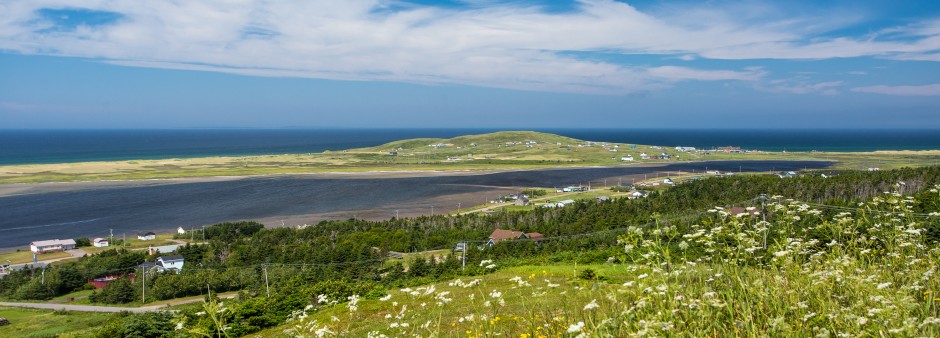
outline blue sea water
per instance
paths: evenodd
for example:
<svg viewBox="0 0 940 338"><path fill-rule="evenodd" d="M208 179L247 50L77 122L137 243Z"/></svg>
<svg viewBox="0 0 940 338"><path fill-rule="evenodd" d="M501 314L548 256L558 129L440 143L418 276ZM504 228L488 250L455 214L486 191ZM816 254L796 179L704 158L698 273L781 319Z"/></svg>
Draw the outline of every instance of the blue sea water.
<svg viewBox="0 0 940 338"><path fill-rule="evenodd" d="M319 152L377 145L396 140L424 137L445 137L492 132L497 129L171 129L167 130L0 130L0 165L94 161L227 156ZM629 129L544 129L539 131L553 133L580 139L594 141L706 148L730 146L771 151L834 151L913 150L940 149L940 130L829 130L821 129L799 130Z"/></svg>

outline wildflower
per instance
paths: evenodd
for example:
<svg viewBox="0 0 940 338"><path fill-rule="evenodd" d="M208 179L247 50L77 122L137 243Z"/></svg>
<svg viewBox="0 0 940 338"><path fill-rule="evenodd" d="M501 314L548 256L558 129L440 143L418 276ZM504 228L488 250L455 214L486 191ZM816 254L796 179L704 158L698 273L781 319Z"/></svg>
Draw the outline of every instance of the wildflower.
<svg viewBox="0 0 940 338"><path fill-rule="evenodd" d="M591 302L584 306L583 310L585 310L585 311L594 309L599 308L599 306L596 299L593 299Z"/></svg>
<svg viewBox="0 0 940 338"><path fill-rule="evenodd" d="M385 296L380 298L379 300L382 301L388 301L391 297L391 295L387 295Z"/></svg>
<svg viewBox="0 0 940 338"><path fill-rule="evenodd" d="M502 293L495 290L493 290L490 294L491 297L494 298L500 298L502 294Z"/></svg>
<svg viewBox="0 0 940 338"><path fill-rule="evenodd" d="M885 282L887 283L882 283L877 285L877 289L882 290L880 289L884 289L892 285L892 283L890 282Z"/></svg>
<svg viewBox="0 0 940 338"><path fill-rule="evenodd" d="M483 267L482 266L488 265L486 264L490 264L494 261L490 260L482 260L479 265L479 266Z"/></svg>
<svg viewBox="0 0 940 338"><path fill-rule="evenodd" d="M571 324L567 330L568 333L576 333L580 332L584 329L585 323L582 321L580 321L576 324Z"/></svg>

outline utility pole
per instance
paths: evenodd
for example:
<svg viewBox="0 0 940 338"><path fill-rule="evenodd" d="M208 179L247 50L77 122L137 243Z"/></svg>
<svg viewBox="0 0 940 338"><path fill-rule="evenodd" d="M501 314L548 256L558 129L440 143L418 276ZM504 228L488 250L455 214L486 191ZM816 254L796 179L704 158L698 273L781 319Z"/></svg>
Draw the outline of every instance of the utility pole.
<svg viewBox="0 0 940 338"><path fill-rule="evenodd" d="M462 243L462 271L465 271L466 262L467 248L467 242L465 238Z"/></svg>
<svg viewBox="0 0 940 338"><path fill-rule="evenodd" d="M109 244L113 242L113 229L109 229L110 231L110 233Z"/></svg>
<svg viewBox="0 0 940 338"><path fill-rule="evenodd" d="M45 283L44 285L45 277L44 279L45 266L41 272L41 276L42 276L41 282L44 287Z"/></svg>
<svg viewBox="0 0 940 338"><path fill-rule="evenodd" d="M397 208L395 211L396 216L394 217L397 219L399 219L399 211Z"/></svg>
<svg viewBox="0 0 940 338"><path fill-rule="evenodd" d="M146 268L144 267L142 267L142 303L145 303L145 299L146 281L145 283L146 275Z"/></svg>
<svg viewBox="0 0 940 338"><path fill-rule="evenodd" d="M269 286L267 270L267 264L264 264L263 266L264 272L266 289L266 293L268 298L270 297L270 293Z"/></svg>
<svg viewBox="0 0 940 338"><path fill-rule="evenodd" d="M434 207L432 204L431 209L431 216L435 215L434 214Z"/></svg>

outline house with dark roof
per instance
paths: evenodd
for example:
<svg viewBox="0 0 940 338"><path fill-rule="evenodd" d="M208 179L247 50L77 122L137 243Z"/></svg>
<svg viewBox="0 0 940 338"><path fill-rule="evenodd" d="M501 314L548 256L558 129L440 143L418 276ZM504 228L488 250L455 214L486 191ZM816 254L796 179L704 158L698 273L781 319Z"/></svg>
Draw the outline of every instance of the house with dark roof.
<svg viewBox="0 0 940 338"><path fill-rule="evenodd" d="M168 270L173 270L178 273L183 267L185 262L184 257L180 255L172 255L168 256L161 256L157 258L157 263L164 268Z"/></svg>
<svg viewBox="0 0 940 338"><path fill-rule="evenodd" d="M144 240L145 241L149 240L153 240L156 238L156 234L153 232L148 232L144 233L141 233L137 234L137 238L140 240Z"/></svg>

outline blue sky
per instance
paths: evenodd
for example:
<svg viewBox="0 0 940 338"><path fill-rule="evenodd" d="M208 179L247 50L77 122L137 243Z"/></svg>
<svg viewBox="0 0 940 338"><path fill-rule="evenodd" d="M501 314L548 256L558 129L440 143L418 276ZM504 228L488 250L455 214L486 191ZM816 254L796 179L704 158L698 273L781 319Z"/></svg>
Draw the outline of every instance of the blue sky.
<svg viewBox="0 0 940 338"><path fill-rule="evenodd" d="M576 128L940 128L940 1L570 1L387 1L383 0L297 1L10 1L0 0L0 128L106 128L279 127Z"/></svg>

